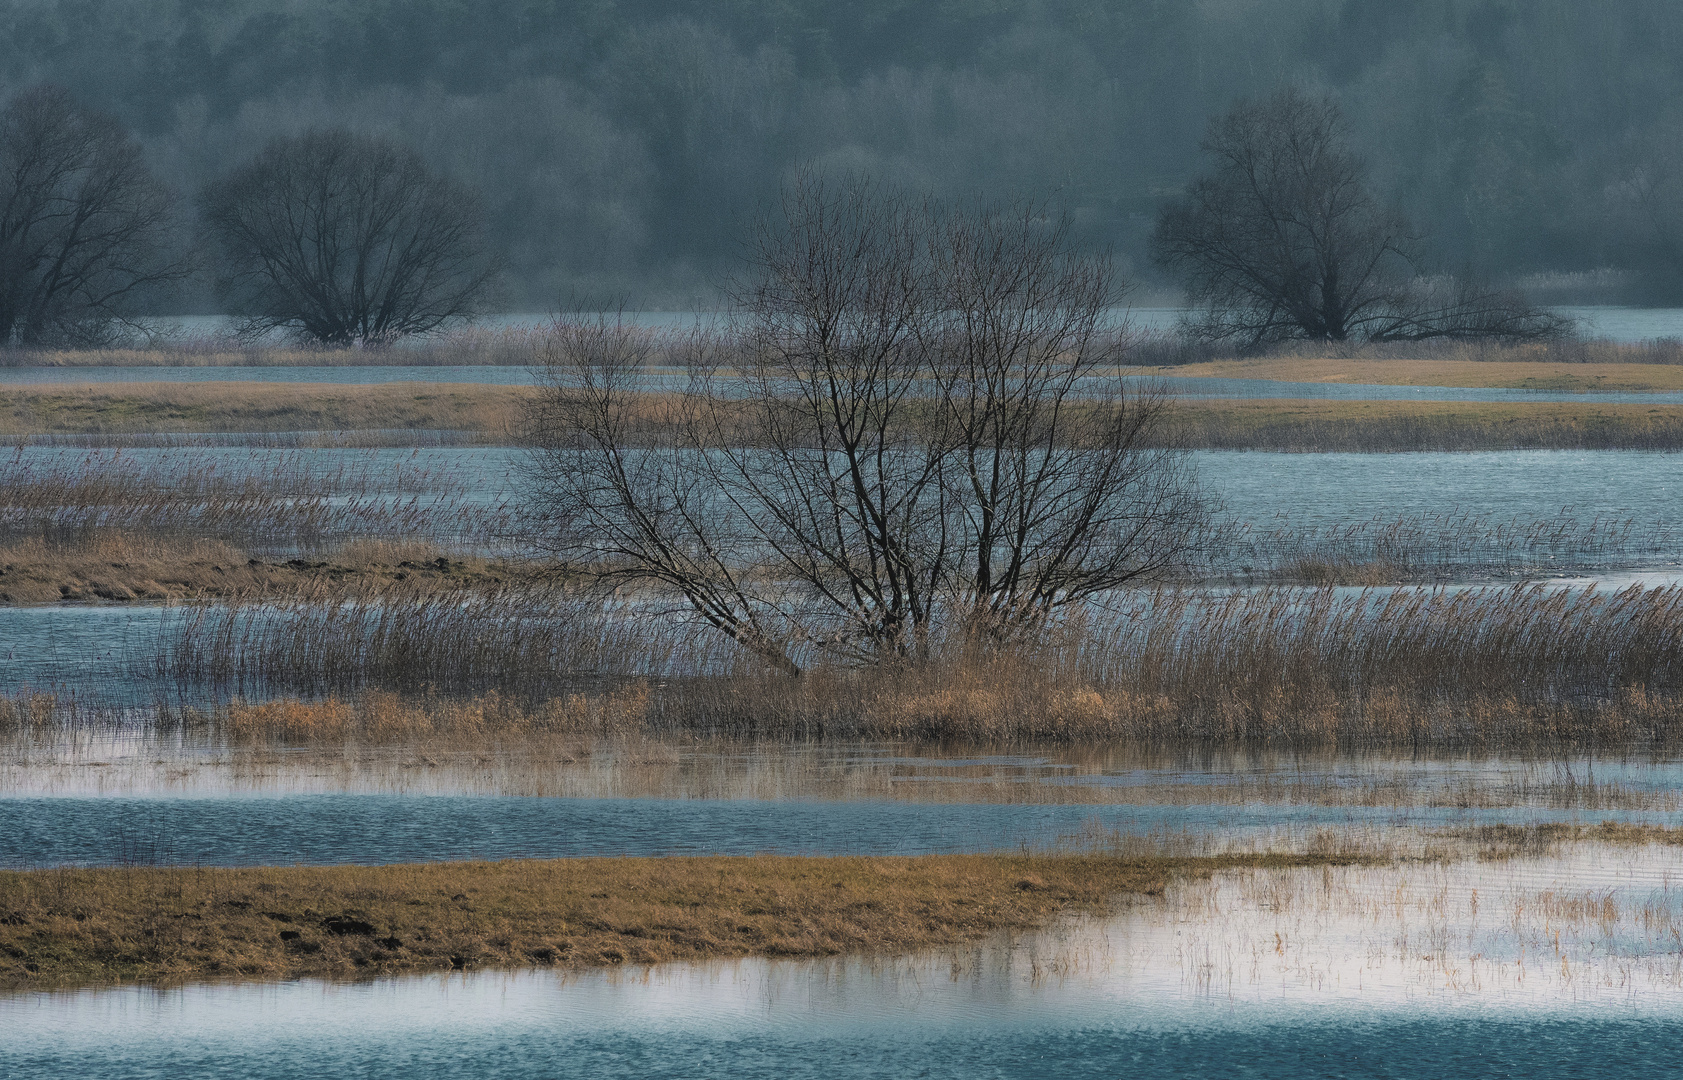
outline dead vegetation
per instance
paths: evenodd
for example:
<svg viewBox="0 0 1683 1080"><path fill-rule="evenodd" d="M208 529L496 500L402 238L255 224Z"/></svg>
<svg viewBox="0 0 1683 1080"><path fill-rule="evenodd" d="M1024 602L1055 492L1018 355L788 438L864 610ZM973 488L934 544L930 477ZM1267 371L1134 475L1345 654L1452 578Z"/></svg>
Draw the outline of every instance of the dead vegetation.
<svg viewBox="0 0 1683 1080"><path fill-rule="evenodd" d="M156 539L101 531L82 544L55 545L36 539L0 547L0 604L90 603L163 603L185 601L327 598L351 589L401 588L420 594L433 589L493 588L506 583L544 577L545 568L519 560L495 560L430 544L356 540L303 557L264 553L261 557L214 539Z"/></svg>
<svg viewBox="0 0 1683 1080"><path fill-rule="evenodd" d="M1115 609L1062 623L1038 641L978 650L962 641L944 643L928 663L854 668L817 664L797 678L770 669L724 641L637 605L605 606L590 592L508 585L497 589L186 608L170 620L152 678L231 705L176 716L183 724L243 740L354 742L576 732L603 735L698 733L736 737L1075 742L1120 741L1140 744L1545 749L1564 746L1666 747L1683 735L1683 589L1633 587L1613 592L1528 586L1478 589L1155 591L1117 598Z"/></svg>
<svg viewBox="0 0 1683 1080"><path fill-rule="evenodd" d="M747 857L631 858L286 868L63 868L0 873L0 988L20 990L200 979L361 978L398 973L544 965L580 968L747 956L816 957L848 952L893 952L973 940L995 931L1036 928L1061 912L1104 911L1125 894L1159 895L1173 878L1231 868L1346 863L1339 855L1246 855L1191 857L1023 854L860 858Z"/></svg>

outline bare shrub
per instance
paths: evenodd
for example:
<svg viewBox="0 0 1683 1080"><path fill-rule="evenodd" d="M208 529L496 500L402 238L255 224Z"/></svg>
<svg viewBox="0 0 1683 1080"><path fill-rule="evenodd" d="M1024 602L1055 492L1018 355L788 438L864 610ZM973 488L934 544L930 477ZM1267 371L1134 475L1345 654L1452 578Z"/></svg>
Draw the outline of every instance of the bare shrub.
<svg viewBox="0 0 1683 1080"><path fill-rule="evenodd" d="M338 129L274 139L256 158L207 187L200 199L205 220L222 251L218 288L251 335L282 328L308 340L331 345L379 345L479 313L488 299L496 268L482 245L480 214L474 194L458 183L433 175L417 152L387 141Z"/></svg>
<svg viewBox="0 0 1683 1080"><path fill-rule="evenodd" d="M114 319L130 314L144 289L184 278L191 266L168 252L175 199L147 168L141 149L114 118L80 108L62 89L39 87L14 96L0 114L0 345L60 343L93 344L111 337Z"/></svg>
<svg viewBox="0 0 1683 1080"><path fill-rule="evenodd" d="M923 662L937 637L954 627L976 640L1006 640L1101 592L1161 574L1184 559L1200 538L1205 508L1182 455L1149 439L1164 408L1160 396L1124 390L1119 339L1106 319L1118 290L1109 261L1073 252L1065 222L1044 220L1031 206L950 208L910 200L858 180L834 188L805 176L786 193L783 220L758 232L750 273L738 286L734 334L692 333L687 387L651 405L638 394L653 347L647 333L606 318L557 327L555 356L530 414L532 515L539 541L571 567L608 583L650 587L775 667L792 673L817 662ZM651 406L668 437L653 447L633 445Z"/></svg>
<svg viewBox="0 0 1683 1080"><path fill-rule="evenodd" d="M1419 240L1399 212L1379 202L1366 185L1366 165L1348 148L1345 121L1334 102L1289 87L1260 102L1241 101L1212 123L1203 146L1214 162L1213 170L1189 184L1185 197L1163 210L1151 242L1156 261L1184 278L1192 305L1202 311L1185 325L1194 338L1233 341L1248 349L1289 339L1395 341L1440 338L1490 338L1516 340L1560 336L1572 323L1532 306L1520 294L1487 288L1463 279L1420 272Z"/></svg>

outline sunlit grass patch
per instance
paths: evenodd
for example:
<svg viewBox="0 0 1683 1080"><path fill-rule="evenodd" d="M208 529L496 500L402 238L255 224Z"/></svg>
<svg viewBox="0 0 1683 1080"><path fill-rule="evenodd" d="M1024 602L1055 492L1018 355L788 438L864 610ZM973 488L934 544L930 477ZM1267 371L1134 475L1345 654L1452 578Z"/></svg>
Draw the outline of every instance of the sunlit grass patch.
<svg viewBox="0 0 1683 1080"><path fill-rule="evenodd" d="M64 868L0 873L0 986L16 989L225 978L363 977L397 972L542 965L589 967L744 956L817 957L849 952L889 952L973 940L999 930L1035 928L1061 912L1106 911L1121 895L1160 895L1172 879L1237 867L1318 865L1349 860L1339 855L1247 855L1192 857L1023 854L805 858L788 856L589 859L288 868Z"/></svg>

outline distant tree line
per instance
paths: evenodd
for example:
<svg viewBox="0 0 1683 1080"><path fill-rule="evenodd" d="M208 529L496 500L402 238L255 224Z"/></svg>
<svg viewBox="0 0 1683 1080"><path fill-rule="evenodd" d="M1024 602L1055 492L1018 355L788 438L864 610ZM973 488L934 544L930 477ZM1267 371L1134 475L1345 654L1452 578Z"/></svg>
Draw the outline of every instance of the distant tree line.
<svg viewBox="0 0 1683 1080"><path fill-rule="evenodd" d="M197 198L202 257L183 255L175 196L148 170L138 146L114 119L81 107L59 88L41 87L17 95L0 110L0 344L100 343L137 314L148 290L187 278L200 263L243 334L283 333L330 346L376 346L488 311L501 264L485 243L478 194L452 178L436 175L416 151L383 138L333 128L274 138L257 154L206 185ZM1368 187L1366 164L1349 148L1343 116L1334 102L1288 86L1260 103L1242 100L1211 125L1203 147L1214 166L1160 212L1151 245L1156 261L1183 282L1196 314L1184 326L1191 337L1252 348L1293 338L1384 341L1482 337L1515 340L1565 334L1571 323L1531 305L1520 293L1430 271L1421 245L1400 212L1381 203ZM1009 258L1044 262L1049 256L1024 241L989 256L996 274ZM920 310L939 310L945 291L914 288ZM859 287L890 288L907 267L888 259L879 268L888 280ZM938 242L995 242L997 237L960 228ZM931 243L909 228L881 226L914 246ZM1061 312L1071 299L1054 291L1041 299ZM1067 211L1056 235L1059 247L1072 241ZM745 306L763 308L763 287ZM870 261L857 255L855 274Z"/></svg>
<svg viewBox="0 0 1683 1080"><path fill-rule="evenodd" d="M40 87L17 95L0 109L0 345L98 345L110 341L142 314L159 290L201 272L211 279L225 311L237 317L242 334L282 331L302 340L332 345L380 345L486 311L498 266L484 243L477 197L460 183L434 175L416 152L383 139L333 129L275 138L261 153L212 182L199 195L202 249L193 251L177 198L148 168L139 147L114 118L83 108L57 87Z"/></svg>
<svg viewBox="0 0 1683 1080"><path fill-rule="evenodd" d="M1683 300L1683 169L1683 5L1667 0L1315 0L1197 3L1168 0L954 0L833 4L807 0L357 0L20 0L0 6L0 93L51 82L130 129L155 173L177 192L195 192L277 136L340 127L413 146L433 169L479 190L488 242L505 255L509 304L540 309L571 289L679 303L699 294L739 252L737 239L795 162L866 172L943 194L1044 192L1070 215L1078 242L1114 251L1130 279L1156 274L1148 246L1157 210L1199 172L1198 135L1237 98L1261 99L1283 83L1333 95L1376 198L1403 213L1444 264L1535 287L1559 281L1624 299ZM209 288L175 301L215 307Z"/></svg>

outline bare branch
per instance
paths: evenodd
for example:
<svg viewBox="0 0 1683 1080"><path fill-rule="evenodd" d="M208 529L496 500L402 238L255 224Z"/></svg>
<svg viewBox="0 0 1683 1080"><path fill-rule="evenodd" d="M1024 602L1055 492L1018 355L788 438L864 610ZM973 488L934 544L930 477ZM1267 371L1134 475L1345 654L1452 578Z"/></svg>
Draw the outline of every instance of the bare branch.
<svg viewBox="0 0 1683 1080"><path fill-rule="evenodd" d="M1234 340L1249 348L1292 339L1378 341L1484 337L1512 340L1552 337L1571 331L1570 322L1530 306L1519 294L1486 289L1467 282L1422 281L1418 266L1420 242L1399 213L1380 204L1366 187L1366 165L1347 148L1344 120L1330 99L1310 97L1290 87L1259 103L1242 101L1212 124L1203 147L1214 161L1214 170L1190 184L1185 197L1163 210L1152 239L1154 260L1183 278L1196 315L1185 324L1192 338L1208 341Z"/></svg>
<svg viewBox="0 0 1683 1080"><path fill-rule="evenodd" d="M112 118L80 108L63 90L44 86L16 95L0 114L0 343L38 344L57 340L89 345L109 338L132 311L134 298L145 288L180 280L192 271L185 259L169 257L168 243L174 219L175 200L148 170L139 147Z"/></svg>

